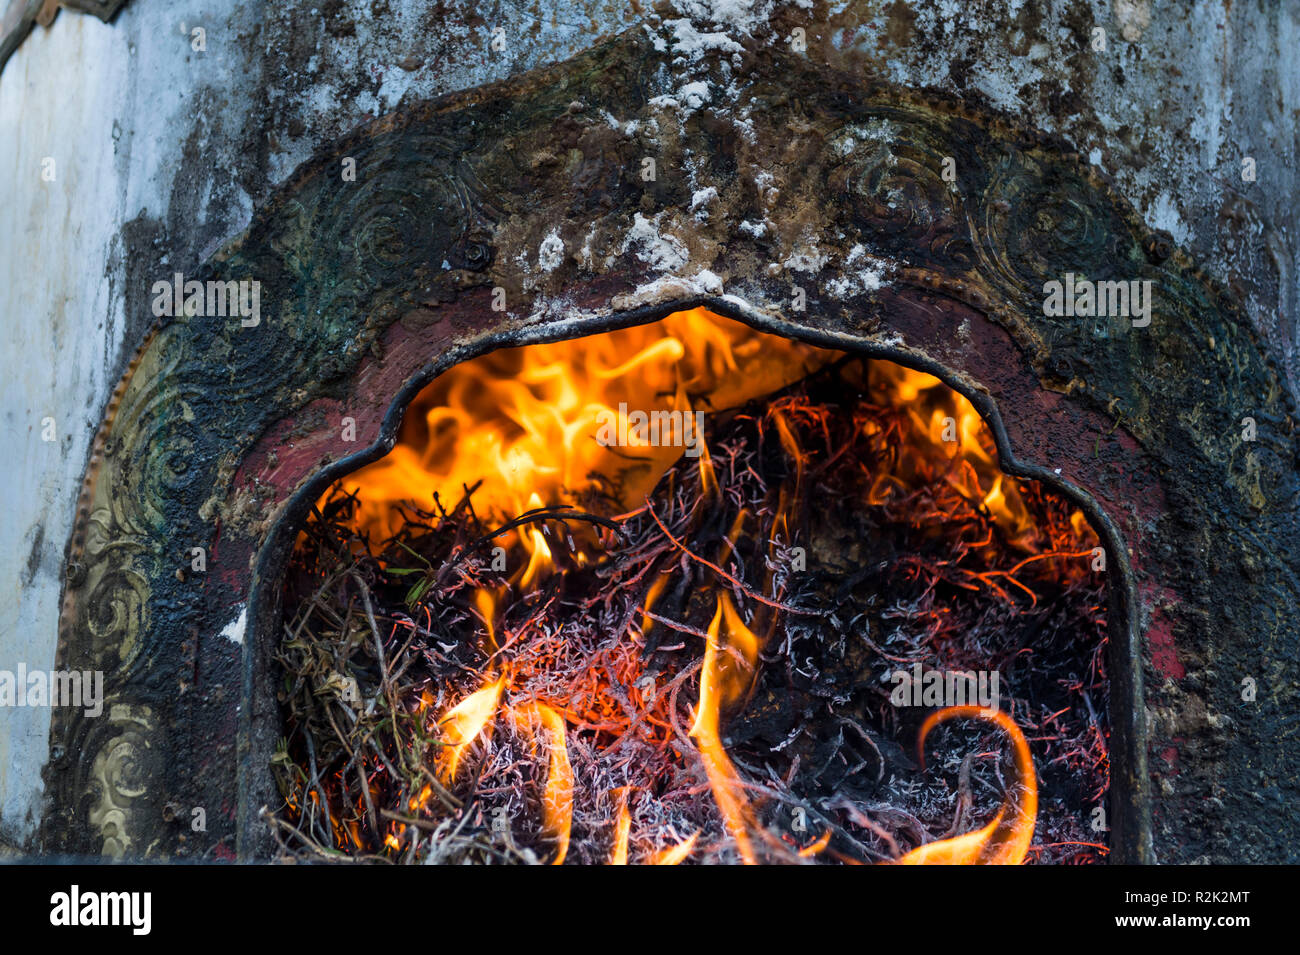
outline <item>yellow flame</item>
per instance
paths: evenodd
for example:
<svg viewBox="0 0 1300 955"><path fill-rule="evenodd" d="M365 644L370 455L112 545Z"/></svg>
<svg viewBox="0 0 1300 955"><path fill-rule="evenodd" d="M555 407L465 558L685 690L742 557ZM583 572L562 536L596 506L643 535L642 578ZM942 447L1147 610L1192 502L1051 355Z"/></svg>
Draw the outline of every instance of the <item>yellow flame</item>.
<svg viewBox="0 0 1300 955"><path fill-rule="evenodd" d="M742 697L751 685L759 649L759 640L741 621L728 593L724 592L718 598L717 608L708 629L708 639L700 680L700 696L695 718L689 734L697 743L715 801L728 831L736 842L742 859L749 865L757 862L749 836L753 820L748 802L740 786L737 774L720 738L720 711ZM720 637L720 629L725 620L727 634L725 642Z"/></svg>
<svg viewBox="0 0 1300 955"><path fill-rule="evenodd" d="M408 804L410 810L414 812L421 810L427 805L428 801L432 794L432 787L426 783L417 796L411 797Z"/></svg>
<svg viewBox="0 0 1300 955"><path fill-rule="evenodd" d="M610 865L628 865L628 853L631 822L631 817L627 801L627 792L625 788L620 791L619 813L616 824L614 845L610 858Z"/></svg>
<svg viewBox="0 0 1300 955"><path fill-rule="evenodd" d="M974 706L956 706L932 713L921 727L918 740L918 754L924 767L923 746L928 733L939 724L951 719L967 717L993 722L1006 732L1012 739L1015 771L1002 804L992 821L980 830L921 846L900 858L896 863L906 865L1017 865L1024 861L1034 833L1038 799L1036 776L1027 742L1021 730L1007 714Z"/></svg>
<svg viewBox="0 0 1300 955"><path fill-rule="evenodd" d="M376 537L388 537L402 521L394 505L407 502L429 509L435 496L450 509L475 484L474 507L487 519L510 519L533 507L576 502L581 493L599 487L617 487L622 508L637 507L684 448L670 441L651 446L627 431L627 415L634 411L685 414L731 408L783 388L836 358L836 353L763 333L700 308L672 314L659 322L566 341L495 351L451 368L420 393L407 409L398 446L387 456L343 479L344 490L361 494L356 523ZM991 433L969 400L931 375L888 362L873 362L865 387L874 402L906 410L916 437L890 473L879 475L866 498L878 504L921 483L921 472L949 467L948 480L972 502L982 502L1011 541L1020 542L1034 527L1015 482L1001 479ZM520 544L529 558L512 579L523 588L532 587L553 570L553 555L540 525L530 524L503 534L495 543L508 549ZM705 496L718 493L708 448L702 448L701 477ZM599 438L613 417L627 436L627 446L611 447ZM777 417L778 437L788 450L793 442L787 421Z"/></svg>
<svg viewBox="0 0 1300 955"><path fill-rule="evenodd" d="M507 678L503 675L491 683L472 693L445 714L438 724L443 729L444 757L441 762L440 779L445 784L451 782L455 777L463 754L484 729L495 713Z"/></svg>
<svg viewBox="0 0 1300 955"><path fill-rule="evenodd" d="M574 778L567 750L565 721L552 708L542 703L534 702L514 708L513 713L517 724L531 731L532 723L540 724L548 734L549 768L542 801L543 835L556 844L557 854L551 864L562 865L568 850L572 823Z"/></svg>
<svg viewBox="0 0 1300 955"><path fill-rule="evenodd" d="M1004 479L999 469L992 434L970 401L936 377L889 362L875 362L871 366L868 390L874 401L885 406L906 409L917 437L930 440L929 450L918 441L906 441L910 453L896 463L893 474L880 474L868 495L868 503L884 503L893 487L902 491L920 484L920 472L946 460L951 467L948 480L971 501L982 501L999 527L1014 541L1033 529L1033 521L1018 489Z"/></svg>
<svg viewBox="0 0 1300 955"><path fill-rule="evenodd" d="M497 603L497 595L487 588L480 588L475 590L473 598L474 606L483 620L489 644L494 651L499 648L496 637L495 624L495 618Z"/></svg>
<svg viewBox="0 0 1300 955"><path fill-rule="evenodd" d="M650 864L657 865L678 865L688 857L693 850L699 835L697 831L674 846L656 853L650 858Z"/></svg>
<svg viewBox="0 0 1300 955"><path fill-rule="evenodd" d="M535 525L528 530L530 558L520 582L520 587L526 590L530 588L548 571L553 567L552 553L539 527ZM538 494L534 493L529 498L529 510L544 506Z"/></svg>
<svg viewBox="0 0 1300 955"><path fill-rule="evenodd" d="M675 313L659 322L566 341L495 351L451 368L418 395L406 411L399 444L387 456L344 478L344 489L361 493L357 524L377 536L388 537L401 523L393 505L409 502L431 509L434 495L450 510L470 487L482 482L472 501L480 515L513 518L531 507L573 502L578 493L597 486L597 474L621 481L623 506L637 507L662 474L683 452L682 445L662 442L655 447L630 439L627 447L608 447L598 440L603 425L620 416L620 404L630 413L713 411L734 407L787 386L833 358L834 353L766 334L700 309ZM546 545L532 525L497 542L508 548L517 539L531 554ZM531 582L544 568L530 563L527 579ZM693 395L707 395L707 404L696 409Z"/></svg>

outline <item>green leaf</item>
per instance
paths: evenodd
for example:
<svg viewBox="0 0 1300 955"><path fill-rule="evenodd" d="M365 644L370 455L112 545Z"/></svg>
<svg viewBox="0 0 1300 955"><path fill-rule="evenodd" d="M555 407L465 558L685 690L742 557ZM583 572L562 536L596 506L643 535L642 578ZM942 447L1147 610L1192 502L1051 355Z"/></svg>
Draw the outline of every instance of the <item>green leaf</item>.
<svg viewBox="0 0 1300 955"><path fill-rule="evenodd" d="M432 578L426 577L414 585L408 592L406 599L408 607L413 605L419 601L428 589L432 582Z"/></svg>

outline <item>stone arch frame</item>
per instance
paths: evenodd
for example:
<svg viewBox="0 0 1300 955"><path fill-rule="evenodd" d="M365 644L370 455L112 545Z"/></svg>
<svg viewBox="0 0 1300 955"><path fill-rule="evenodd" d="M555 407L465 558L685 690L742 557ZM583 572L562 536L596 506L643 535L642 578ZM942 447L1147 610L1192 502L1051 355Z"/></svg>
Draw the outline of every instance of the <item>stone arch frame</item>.
<svg viewBox="0 0 1300 955"><path fill-rule="evenodd" d="M291 525L322 481L390 450L404 403L436 373L481 350L644 322L697 303L768 330L890 358L934 373L968 396L994 429L1003 471L1046 481L1084 506L1112 556L1112 838L1118 861L1154 861L1153 833L1166 832L1177 856L1184 806L1151 823L1148 747L1170 742L1168 728L1146 738L1151 707L1208 706L1222 689L1177 687L1180 654L1202 654L1223 620L1245 632L1245 645L1294 652L1298 637L1284 618L1300 586L1284 558L1296 545L1295 413L1261 345L1233 302L1136 217L1068 147L965 105L835 73L796 54L746 49L744 86L727 86L728 112L665 103L674 83L672 55L636 29L557 67L405 109L359 129L303 166L256 215L250 228L191 278L262 282L262 324L191 318L159 322L112 397L88 467L70 547L56 666L105 670L109 699L99 720L59 709L52 725L44 847L134 855L259 855L255 813L267 795L269 688L257 681L278 609L267 595ZM1042 315L1042 282L1070 271L1096 278L1152 279L1159 304L1149 329L1100 328ZM1291 751L1263 737L1286 716L1276 703L1252 741L1276 768ZM1242 407L1264 422L1255 449L1230 440ZM550 271L534 265L540 241L555 233L566 256ZM690 179L717 183L716 206L695 216ZM634 176L646 155L675 175L645 183ZM353 415L363 452L340 441L337 421ZM210 554L204 575L186 574L191 545ZM720 56L698 68L719 81L733 74ZM794 286L807 287L808 310L791 322ZM189 808L204 807L210 832L190 831ZM939 177L944 157L956 159L955 189ZM356 159L356 182L340 179L342 159ZM883 285L861 271L864 258L886 274ZM1209 778L1225 770L1212 760L1194 771ZM507 310L491 310L496 288L505 290ZM1144 675L1164 680L1153 703ZM1211 569L1233 585L1206 588ZM740 231L757 214L764 229Z"/></svg>

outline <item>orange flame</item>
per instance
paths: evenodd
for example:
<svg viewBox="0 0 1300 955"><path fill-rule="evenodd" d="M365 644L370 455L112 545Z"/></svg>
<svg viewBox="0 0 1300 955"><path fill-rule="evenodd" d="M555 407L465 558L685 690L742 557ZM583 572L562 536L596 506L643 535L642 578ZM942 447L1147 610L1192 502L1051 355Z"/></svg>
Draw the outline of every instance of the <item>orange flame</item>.
<svg viewBox="0 0 1300 955"><path fill-rule="evenodd" d="M650 858L650 864L657 865L677 865L684 861L694 849L699 834L697 831L676 845L656 853Z"/></svg>
<svg viewBox="0 0 1300 955"><path fill-rule="evenodd" d="M574 495L598 485L600 475L622 481L624 506L637 506L663 473L684 451L680 444L638 441L626 418L635 412L683 413L736 407L753 398L779 390L832 359L835 353L767 335L700 309L675 313L659 322L566 341L495 351L449 369L420 394L406 410L400 442L388 455L342 480L345 490L360 492L357 525L385 539L402 523L393 506L407 501L430 509L435 492L449 510L471 486L482 482L473 499L480 514L513 518L531 507L571 502ZM597 439L612 416L621 426L611 431L630 436L626 447L610 447ZM540 532L528 527L519 542L533 554L545 547ZM548 558L529 565L530 583L541 571ZM697 410L691 395L707 395L707 404ZM497 542L508 548L519 535Z"/></svg>
<svg viewBox="0 0 1300 955"><path fill-rule="evenodd" d="M908 448L917 452L896 463L892 474L880 474L869 498L869 503L882 503L892 486L902 490L924 483L923 470L933 468L936 462L946 460L950 469L946 479L970 501L981 501L1011 540L1020 539L1034 530L1034 522L1017 487L1005 481L998 465L991 433L970 400L932 375L886 361L872 364L869 389L873 399L884 405L907 409L915 435L930 440L929 451L917 441L908 441Z"/></svg>
<svg viewBox="0 0 1300 955"><path fill-rule="evenodd" d="M624 866L628 864L628 852L631 822L631 818L627 798L627 791L626 787L619 790L619 810L615 832L614 848L611 853L609 864Z"/></svg>
<svg viewBox="0 0 1300 955"><path fill-rule="evenodd" d="M924 769L924 741L933 728L951 719L967 717L982 719L995 723L1012 738L1015 773L1010 782L1002 805L990 823L980 830L918 847L897 860L898 865L1017 865L1023 862L1033 837L1038 803L1037 781L1027 741L1016 723L1005 713L976 706L955 706L932 713L922 725L918 738L918 756Z"/></svg>
<svg viewBox="0 0 1300 955"><path fill-rule="evenodd" d="M551 864L561 865L568 852L572 820L574 779L567 751L565 722L550 706L536 702L516 707L512 710L517 725L531 731L533 723L540 724L549 736L549 767L542 803L543 835L557 845L557 855Z"/></svg>
<svg viewBox="0 0 1300 955"><path fill-rule="evenodd" d="M504 675L491 683L472 693L452 709L438 722L443 731L444 756L439 775L445 785L455 778L460 761L464 753L484 729L495 714L506 679Z"/></svg>
<svg viewBox="0 0 1300 955"><path fill-rule="evenodd" d="M721 710L744 696L751 684L759 650L759 640L741 621L728 593L723 592L718 599L716 612L708 629L708 640L700 680L700 697L695 719L689 735L696 739L713 794L726 827L736 842L741 856L748 865L757 862L749 837L749 831L753 821L749 804L740 787L737 774L721 740L719 727ZM719 631L725 619L727 633L726 642L719 640Z"/></svg>
<svg viewBox="0 0 1300 955"><path fill-rule="evenodd" d="M829 844L832 834L831 830L827 829L823 833L819 838L809 845L799 850L798 854L800 858L809 858L814 857L826 849Z"/></svg>
<svg viewBox="0 0 1300 955"><path fill-rule="evenodd" d="M627 421L632 413L679 415L731 408L781 389L833 360L838 353L762 333L699 308L673 314L658 322L565 341L495 351L451 368L420 393L406 410L399 443L387 456L343 478L343 490L360 494L356 524L381 540L394 532L403 520L395 506L406 502L431 509L435 495L449 509L474 486L473 506L486 518L513 518L532 508L575 502L585 490L617 487L622 508L638 507L662 474L684 451L680 443L637 440ZM968 500L983 505L1012 542L1033 535L1033 521L1015 483L1000 473L991 434L971 402L932 375L889 362L874 362L865 388L874 402L906 410L916 439L907 442L910 452L877 478L866 500L874 505L922 484L937 470ZM504 533L495 542L508 550L519 543L529 558L511 581L527 589L552 572L554 556L541 528L534 524ZM612 418L628 439L624 447L612 447L600 437ZM699 446L705 493L717 491L707 448ZM783 446L790 439L787 423L778 417L777 428Z"/></svg>

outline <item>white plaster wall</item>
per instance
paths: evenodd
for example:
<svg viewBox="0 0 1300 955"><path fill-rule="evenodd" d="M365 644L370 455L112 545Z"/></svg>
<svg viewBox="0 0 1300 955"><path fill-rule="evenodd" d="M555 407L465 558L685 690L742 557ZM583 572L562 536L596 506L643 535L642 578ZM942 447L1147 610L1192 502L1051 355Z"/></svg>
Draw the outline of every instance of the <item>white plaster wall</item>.
<svg viewBox="0 0 1300 955"><path fill-rule="evenodd" d="M20 661L32 669L52 667L62 553L71 529L77 487L122 338L122 303L107 264L127 195L120 187L112 146L113 117L121 114L130 91L123 74L126 36L90 19L65 17L56 31L37 30L0 76L0 321L4 373L0 377L0 483L4 490L0 537L0 669L17 670ZM29 833L37 817L50 714L46 708L0 708L0 837L15 842ZM42 158L54 158L56 181L42 181ZM85 64L98 83L79 82L72 64ZM55 441L42 441L42 418L54 418Z"/></svg>

